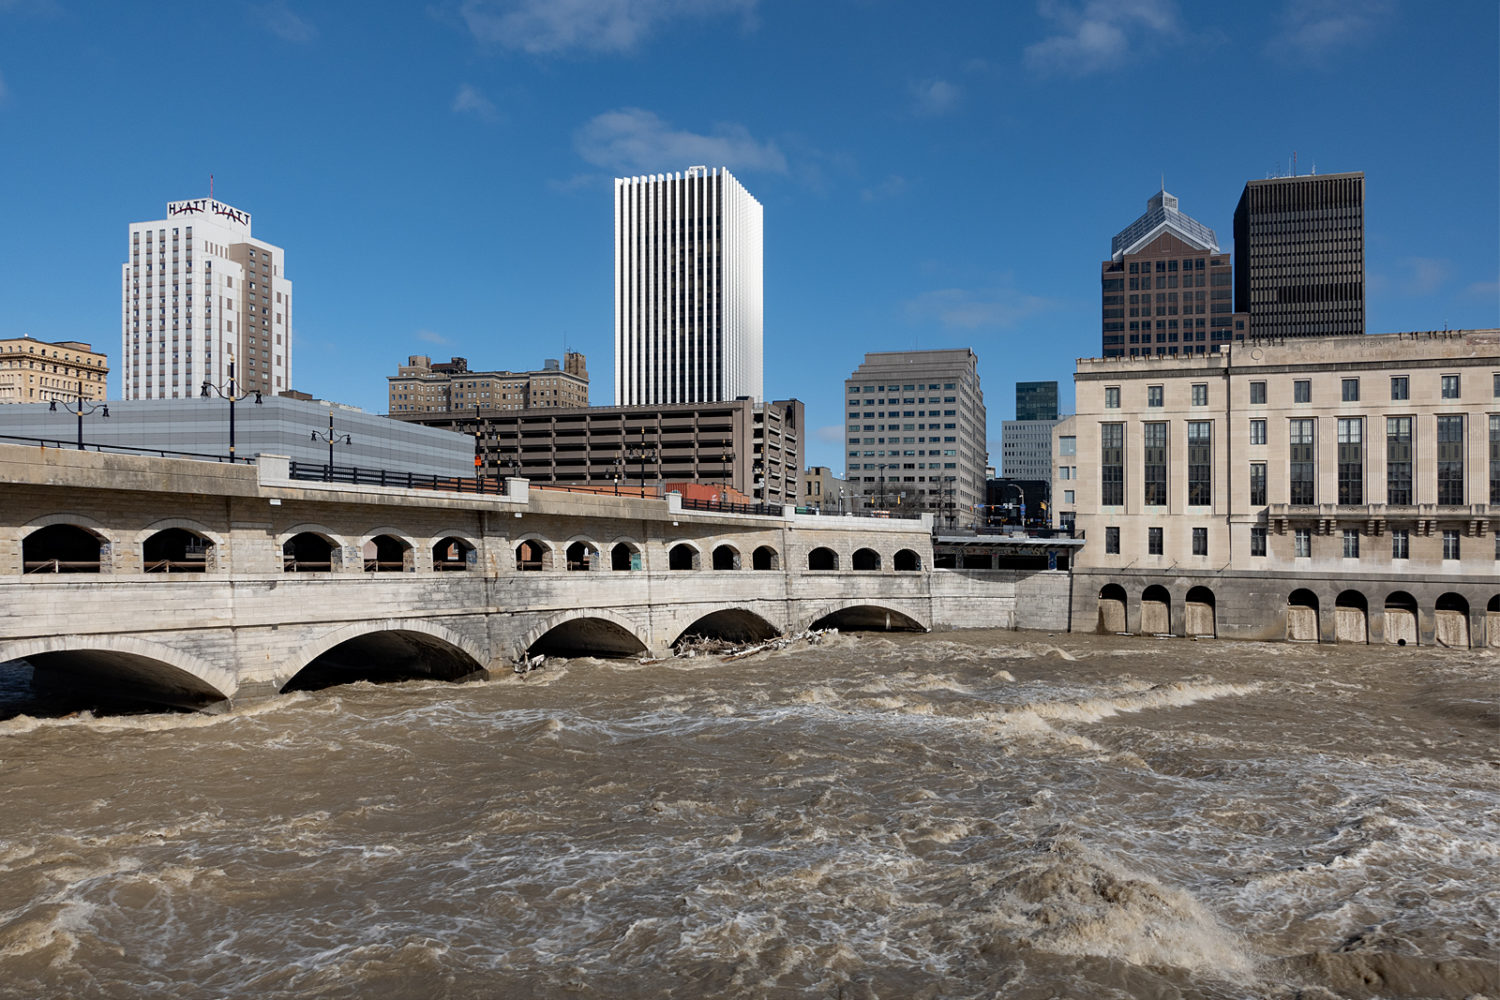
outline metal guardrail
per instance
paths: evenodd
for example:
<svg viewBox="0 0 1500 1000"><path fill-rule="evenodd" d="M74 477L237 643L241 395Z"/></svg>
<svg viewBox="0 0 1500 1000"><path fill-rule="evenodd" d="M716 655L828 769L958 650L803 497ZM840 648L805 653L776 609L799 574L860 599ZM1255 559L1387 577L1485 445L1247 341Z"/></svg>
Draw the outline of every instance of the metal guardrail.
<svg viewBox="0 0 1500 1000"><path fill-rule="evenodd" d="M315 481L412 489L425 489L449 492L499 495L505 492L503 480L479 478L430 475L381 469L375 470L344 466L330 466L325 463L313 464L291 461L289 465L290 478L299 481Z"/></svg>
<svg viewBox="0 0 1500 1000"><path fill-rule="evenodd" d="M183 458L193 460L252 465L257 460L252 457L236 457L231 460L228 456L163 449L84 441L84 450L102 453L134 454L168 458ZM0 442L10 442L56 448L60 450L78 451L76 439L26 437L11 435L0 435Z"/></svg>

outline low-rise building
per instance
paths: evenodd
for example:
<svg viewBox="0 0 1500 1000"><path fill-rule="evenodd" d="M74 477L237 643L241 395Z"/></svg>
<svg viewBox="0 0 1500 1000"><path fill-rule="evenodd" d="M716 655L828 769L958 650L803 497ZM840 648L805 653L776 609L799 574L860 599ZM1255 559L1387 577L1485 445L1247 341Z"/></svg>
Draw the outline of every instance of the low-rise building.
<svg viewBox="0 0 1500 1000"><path fill-rule="evenodd" d="M800 482L799 506L840 512L846 509L847 498L845 493L846 485L844 480L835 476L830 467L818 466L809 466L803 471Z"/></svg>
<svg viewBox="0 0 1500 1000"><path fill-rule="evenodd" d="M92 351L90 344L75 341L47 342L28 337L0 339L0 404L8 404L105 399L108 368L106 354Z"/></svg>
<svg viewBox="0 0 1500 1000"><path fill-rule="evenodd" d="M397 375L388 377L388 406L391 417L421 423L425 417L461 411L482 411L580 407L589 405L589 381L584 354L568 351L561 366L555 359L547 359L542 370L519 372L503 371L469 371L467 358L454 357L448 362L433 363L429 356L409 356L407 364L399 366Z"/></svg>

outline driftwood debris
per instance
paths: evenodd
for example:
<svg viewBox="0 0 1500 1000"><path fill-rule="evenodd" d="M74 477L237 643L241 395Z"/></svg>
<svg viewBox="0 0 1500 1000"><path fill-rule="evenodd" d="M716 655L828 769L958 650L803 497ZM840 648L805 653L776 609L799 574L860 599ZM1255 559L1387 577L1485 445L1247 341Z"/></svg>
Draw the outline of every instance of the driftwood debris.
<svg viewBox="0 0 1500 1000"><path fill-rule="evenodd" d="M839 633L836 628L815 630L808 629L749 645L714 638L691 636L681 641L676 648L675 655L679 657L712 656L721 656L724 662L732 662L764 652L784 649L802 641L814 645ZM663 662L659 659L642 659L642 664Z"/></svg>

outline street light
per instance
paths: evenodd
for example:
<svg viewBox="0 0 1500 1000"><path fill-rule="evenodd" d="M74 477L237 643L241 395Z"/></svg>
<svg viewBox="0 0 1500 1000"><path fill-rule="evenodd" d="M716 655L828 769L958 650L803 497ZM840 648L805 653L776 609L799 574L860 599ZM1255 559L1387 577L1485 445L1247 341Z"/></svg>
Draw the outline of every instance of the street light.
<svg viewBox="0 0 1500 1000"><path fill-rule="evenodd" d="M101 402L85 400L83 393L83 383L80 379L78 386L76 403L71 407L65 406L64 412L77 414L77 450L85 450L83 436L83 416L98 411L103 418L109 418L108 405ZM50 401L49 411L55 413L58 409L58 401L54 399Z"/></svg>
<svg viewBox="0 0 1500 1000"><path fill-rule="evenodd" d="M644 496L645 484L645 466L647 461L657 462L659 458L659 450L657 446L648 446L645 442L646 427L642 426L641 431L641 444L627 449L627 458L638 460L639 464L641 494Z"/></svg>
<svg viewBox="0 0 1500 1000"><path fill-rule="evenodd" d="M1018 484L1008 482L1004 484L1007 487L1017 489L1020 496L1021 505L1020 510L1020 518L1021 526L1024 532L1026 526L1025 521L1026 504L1024 491Z"/></svg>
<svg viewBox="0 0 1500 1000"><path fill-rule="evenodd" d="M330 407L328 428L327 432L312 431L310 441L327 441L329 452L328 463L325 474L325 481L332 481L334 454L333 450L336 442L347 446L351 444L351 436L347 433L340 435L335 433L333 423L333 413Z"/></svg>
<svg viewBox="0 0 1500 1000"><path fill-rule="evenodd" d="M235 405L237 401L254 396L256 405L262 405L262 393L257 390L247 390L242 393L238 391L236 380L233 351L231 347L228 351L228 381L226 389L206 379L201 385L201 398L211 398L216 395L229 401L229 459L232 465L235 460Z"/></svg>

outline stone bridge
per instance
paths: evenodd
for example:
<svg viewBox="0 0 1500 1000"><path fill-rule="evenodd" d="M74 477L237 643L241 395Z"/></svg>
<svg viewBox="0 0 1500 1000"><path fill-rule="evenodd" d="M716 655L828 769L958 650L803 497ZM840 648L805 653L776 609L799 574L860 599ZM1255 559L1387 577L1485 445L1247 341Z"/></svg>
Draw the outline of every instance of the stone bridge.
<svg viewBox="0 0 1500 1000"><path fill-rule="evenodd" d="M516 478L488 494L292 481L285 459L271 456L243 465L0 445L0 662L24 659L43 676L71 685L97 684L157 702L212 710L343 677L422 676L457 679L511 666L533 654L665 655L686 636L752 640L813 626L913 630L1014 625L1023 606L1029 627L1067 629L1069 602L1067 573L933 569L929 523L801 514L788 507L778 516L681 509L680 497L642 498L535 488Z"/></svg>

